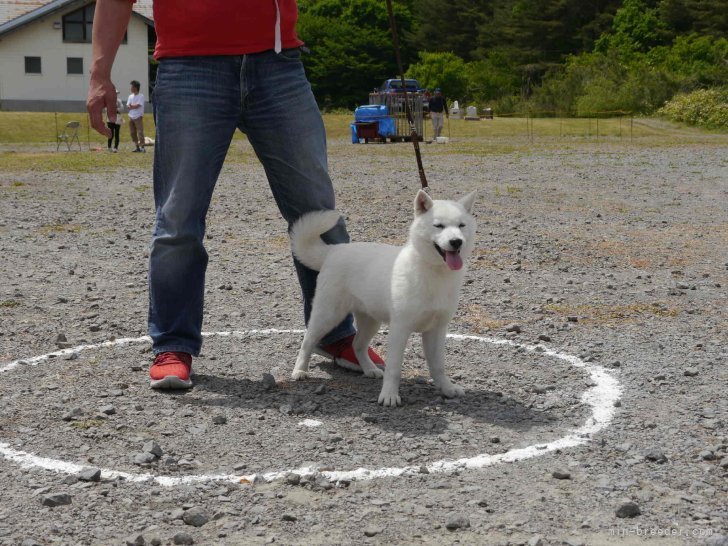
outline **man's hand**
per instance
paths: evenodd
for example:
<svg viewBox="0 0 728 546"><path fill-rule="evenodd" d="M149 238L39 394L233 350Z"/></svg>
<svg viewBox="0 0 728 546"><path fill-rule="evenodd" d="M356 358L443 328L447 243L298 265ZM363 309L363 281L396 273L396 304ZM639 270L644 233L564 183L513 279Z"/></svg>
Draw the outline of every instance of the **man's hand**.
<svg viewBox="0 0 728 546"><path fill-rule="evenodd" d="M109 78L96 78L92 75L90 82L87 100L87 108L90 118L91 127L109 139L113 135L104 122L102 115L106 107L109 121L117 119L117 96L115 87Z"/></svg>
<svg viewBox="0 0 728 546"><path fill-rule="evenodd" d="M111 70L114 59L131 17L133 3L128 0L97 0L95 10L93 25L91 70L89 89L87 97L87 109L89 113L92 127L107 138L111 138L111 132L105 125L102 118L103 108L107 109L109 120L116 120L117 112L117 97L115 88L111 81Z"/></svg>

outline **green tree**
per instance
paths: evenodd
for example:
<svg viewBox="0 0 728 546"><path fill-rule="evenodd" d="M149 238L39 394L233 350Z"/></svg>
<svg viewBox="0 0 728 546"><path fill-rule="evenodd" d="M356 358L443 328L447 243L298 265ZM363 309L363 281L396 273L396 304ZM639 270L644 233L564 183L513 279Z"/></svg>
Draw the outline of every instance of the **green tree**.
<svg viewBox="0 0 728 546"><path fill-rule="evenodd" d="M407 72L407 76L418 80L421 86L431 89L440 88L448 98L464 100L468 85L465 62L459 57L452 53L438 53L420 52L418 62L411 65Z"/></svg>
<svg viewBox="0 0 728 546"><path fill-rule="evenodd" d="M613 31L602 36L596 43L596 50L603 52L610 50L617 50L627 54L634 52L645 52L652 48L669 42L670 35L667 25L660 17L657 8L649 8L643 0L625 0L623 7L618 10L614 18Z"/></svg>
<svg viewBox="0 0 728 546"><path fill-rule="evenodd" d="M310 55L304 55L304 64L317 100L324 107L347 107L368 102L368 92L385 80L396 75L396 64L385 4L378 0L318 0L299 3L300 12L297 30L299 36L311 50ZM405 34L412 26L412 17L406 3L394 3L397 26Z"/></svg>

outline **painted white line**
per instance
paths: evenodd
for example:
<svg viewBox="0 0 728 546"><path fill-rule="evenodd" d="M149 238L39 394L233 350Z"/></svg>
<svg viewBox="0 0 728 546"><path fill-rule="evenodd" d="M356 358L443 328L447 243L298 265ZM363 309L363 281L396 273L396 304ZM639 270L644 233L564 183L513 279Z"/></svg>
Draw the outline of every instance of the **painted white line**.
<svg viewBox="0 0 728 546"><path fill-rule="evenodd" d="M585 444L595 434L610 424L615 412L614 402L621 397L621 387L612 374L600 366L584 362L577 357L542 346L518 343L511 340L472 335L448 334L448 338L456 340L466 340L518 348L562 360L589 373L593 385L582 394L581 401L592 408L591 416L580 427L569 430L565 436L547 443L533 445L494 455L482 454L468 458L439 460L425 465L371 469L361 468L344 471L322 471L321 475L332 481L350 481L418 474L423 466L431 473L450 473L456 470L482 468L501 463L522 461L561 449L569 448ZM293 472L306 477L318 472L315 468L303 467L258 475L206 475L160 476L149 473L131 473L102 468L102 477L106 479L120 478L132 482L154 482L164 486L174 486L198 482L219 481L240 482L273 481ZM6 443L0 441L0 455L24 468L41 468L65 474L77 474L84 466L13 449ZM150 342L149 336L134 338L124 338L66 349L22 360L17 360L0 367L0 374L8 372L22 365L35 366L55 357L101 348L134 343ZM287 329L262 329L258 330L216 332L202 333L206 337L264 337L280 334L303 334L305 330ZM306 426L319 426L320 422L307 419L298 424Z"/></svg>
<svg viewBox="0 0 728 546"><path fill-rule="evenodd" d="M314 428L322 425L324 424L320 421L312 419L305 419L297 424L310 428Z"/></svg>

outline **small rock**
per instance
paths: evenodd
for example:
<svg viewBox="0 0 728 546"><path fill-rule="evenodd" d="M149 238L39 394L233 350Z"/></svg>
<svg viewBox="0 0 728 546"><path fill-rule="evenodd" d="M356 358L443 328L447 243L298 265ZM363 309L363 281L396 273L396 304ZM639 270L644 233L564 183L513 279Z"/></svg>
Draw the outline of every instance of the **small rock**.
<svg viewBox="0 0 728 546"><path fill-rule="evenodd" d="M289 514L286 513L281 516L282 521L295 522L297 521L297 517L295 515Z"/></svg>
<svg viewBox="0 0 728 546"><path fill-rule="evenodd" d="M501 440L500 439L498 436L494 436L490 437L490 442L493 443L500 443Z"/></svg>
<svg viewBox="0 0 728 546"><path fill-rule="evenodd" d="M219 425L222 425L227 423L227 419L226 417L221 415L217 415L212 418L213 424Z"/></svg>
<svg viewBox="0 0 728 546"><path fill-rule="evenodd" d="M54 494L50 494L42 496L41 504L45 506L54 507L64 505L68 505L72 503L72 498L69 494L63 493L58 493Z"/></svg>
<svg viewBox="0 0 728 546"><path fill-rule="evenodd" d="M540 536L536 535L537 536L532 537L527 543L528 546L544 546L544 544L543 540Z"/></svg>
<svg viewBox="0 0 728 546"><path fill-rule="evenodd" d="M326 393L327 392L327 388L325 384L321 384L314 390L314 394L318 395L322 395Z"/></svg>
<svg viewBox="0 0 728 546"><path fill-rule="evenodd" d="M96 482L100 481L101 474L101 470L97 468L86 468L81 471L77 476L80 481L92 482Z"/></svg>
<svg viewBox="0 0 728 546"><path fill-rule="evenodd" d="M77 417L80 417L83 413L82 409L77 407L72 409L63 415L62 418L65 421L70 421Z"/></svg>
<svg viewBox="0 0 728 546"><path fill-rule="evenodd" d="M262 386L265 391L269 391L276 387L276 383L275 379L273 375L269 373L264 373L262 377Z"/></svg>
<svg viewBox="0 0 728 546"><path fill-rule="evenodd" d="M640 509L637 504L631 501L623 501L619 506L615 512L615 515L620 518L631 518L641 514Z"/></svg>
<svg viewBox="0 0 728 546"><path fill-rule="evenodd" d="M540 334L538 337L538 339L542 341L549 342L551 341L551 337L548 335L544 334Z"/></svg>
<svg viewBox="0 0 728 546"><path fill-rule="evenodd" d="M644 456L646 460L652 461L661 464L666 463L668 459L658 448L652 448L645 452Z"/></svg>
<svg viewBox="0 0 728 546"><path fill-rule="evenodd" d="M567 316L567 320L568 322L577 323L578 321L578 317L576 316Z"/></svg>
<svg viewBox="0 0 728 546"><path fill-rule="evenodd" d="M508 332L521 333L522 330L520 325L515 323L511 323L511 324L506 325L505 330Z"/></svg>
<svg viewBox="0 0 728 546"><path fill-rule="evenodd" d="M383 528L374 526L369 526L364 529L364 535L368 537L373 537L383 532Z"/></svg>
<svg viewBox="0 0 728 546"><path fill-rule="evenodd" d="M174 544L179 545L190 545L194 544L194 540L189 534L181 532L174 535L173 540Z"/></svg>
<svg viewBox="0 0 728 546"><path fill-rule="evenodd" d="M130 535L125 539L125 546L146 546L146 541L143 535L138 533L134 533Z"/></svg>
<svg viewBox="0 0 728 546"><path fill-rule="evenodd" d="M143 452L153 454L157 459L163 455L163 451L157 442L152 440L145 443L142 448Z"/></svg>
<svg viewBox="0 0 728 546"><path fill-rule="evenodd" d="M113 415L117 412L116 411L115 407L112 405L109 405L99 408L99 412L106 415Z"/></svg>
<svg viewBox="0 0 728 546"><path fill-rule="evenodd" d="M182 518L185 524L190 525L196 527L200 527L204 525L209 521L209 517L200 507L195 507L190 509L185 512Z"/></svg>
<svg viewBox="0 0 728 546"><path fill-rule="evenodd" d="M40 542L34 539L30 538L26 539L24 539L21 544L21 546L42 546Z"/></svg>
<svg viewBox="0 0 728 546"><path fill-rule="evenodd" d="M290 472L286 474L285 478L285 482L290 485L299 485L299 484L301 480L301 476L296 473Z"/></svg>
<svg viewBox="0 0 728 546"><path fill-rule="evenodd" d="M154 454L147 452L142 453L138 453L134 456L133 461L134 464L139 465L149 464L155 461L156 458Z"/></svg>
<svg viewBox="0 0 728 546"><path fill-rule="evenodd" d="M685 369L684 368L683 375L689 377L697 376L699 373L698 369L694 367L689 367Z"/></svg>
<svg viewBox="0 0 728 546"><path fill-rule="evenodd" d="M708 450L704 450L699 453L699 457L703 460L711 461L716 459L715 455L712 451Z"/></svg>
<svg viewBox="0 0 728 546"><path fill-rule="evenodd" d="M552 477L556 479L563 480L571 479L571 475L570 472L562 470L557 470L552 472Z"/></svg>
<svg viewBox="0 0 728 546"><path fill-rule="evenodd" d="M470 528L470 521L468 517L460 515L454 515L449 518L446 524L446 529L452 531L463 528Z"/></svg>

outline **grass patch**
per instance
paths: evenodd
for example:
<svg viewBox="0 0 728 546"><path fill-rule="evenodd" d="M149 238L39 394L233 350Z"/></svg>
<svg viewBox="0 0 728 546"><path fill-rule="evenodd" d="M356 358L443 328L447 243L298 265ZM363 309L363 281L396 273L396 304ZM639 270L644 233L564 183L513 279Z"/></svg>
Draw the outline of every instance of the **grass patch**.
<svg viewBox="0 0 728 546"><path fill-rule="evenodd" d="M492 120L470 121L452 119L446 124L445 133L453 139L447 144L431 144L422 146L426 155L470 155L475 158L517 153L529 153L540 150L564 151L586 145L641 147L724 145L728 142L728 135L677 127L649 118L636 119L632 122L627 118L602 119L546 118L531 119L505 117ZM52 113L0 112L0 143L5 151L0 152L0 172L51 171L92 172L120 168L139 168L146 171L151 168L153 153L131 154L127 127L122 128L121 152L117 154L106 153L106 138L88 129L86 114L57 114L59 128L72 119L82 121L83 126L80 131L81 151L77 147L68 153L63 146L57 153L55 136L56 116ZM332 156L349 151L372 151L375 146L377 155L411 156L412 148L410 143L378 145L350 145L352 113L327 113L323 117ZM237 131L225 163L227 168L249 164L257 161L245 135ZM154 139L155 131L152 116L147 116L146 133ZM431 140L432 132L430 120L425 120L425 138ZM518 191L510 190L512 196Z"/></svg>
<svg viewBox="0 0 728 546"><path fill-rule="evenodd" d="M153 154L110 154L105 151L87 152L89 151L55 152L39 151L41 152L0 152L0 170L8 172L36 171L41 172L63 171L80 172L91 172L126 167L137 167L146 170L151 169Z"/></svg>
<svg viewBox="0 0 728 546"><path fill-rule="evenodd" d="M51 143L56 144L58 134L62 133L67 122L74 121L79 121L81 125L78 132L82 149L88 149L89 145L106 147L106 139L101 135L90 129L88 115L84 113L23 112L0 112L0 143ZM144 115L144 122L145 135L154 138L156 131L152 115ZM130 141L127 116L121 128L122 140ZM61 148L66 147L65 143L61 143Z"/></svg>
<svg viewBox="0 0 728 546"><path fill-rule="evenodd" d="M563 316L577 316L580 323L623 323L646 317L656 317L669 318L679 316L679 311L660 303L637 303L626 305L612 305L586 304L582 305L548 304L544 306L544 311Z"/></svg>
<svg viewBox="0 0 728 546"><path fill-rule="evenodd" d="M38 232L43 235L47 235L51 233L79 233L81 230L81 226L76 224L65 224L59 223L57 224L50 224L42 226L38 229Z"/></svg>
<svg viewBox="0 0 728 546"><path fill-rule="evenodd" d="M466 312L464 320L478 331L495 330L503 327L510 322L513 322L503 319L498 319L488 314L481 305L470 304L465 306Z"/></svg>
<svg viewBox="0 0 728 546"><path fill-rule="evenodd" d="M70 425L71 427L76 429L85 430L90 428L99 426L105 423L105 420L100 419L96 418L71 422Z"/></svg>
<svg viewBox="0 0 728 546"><path fill-rule="evenodd" d="M17 307L21 304L20 303L14 300L5 300L1 302L0 303L0 307L7 308L13 308Z"/></svg>

